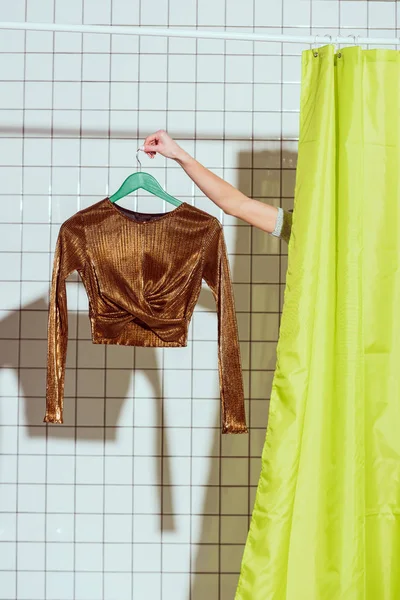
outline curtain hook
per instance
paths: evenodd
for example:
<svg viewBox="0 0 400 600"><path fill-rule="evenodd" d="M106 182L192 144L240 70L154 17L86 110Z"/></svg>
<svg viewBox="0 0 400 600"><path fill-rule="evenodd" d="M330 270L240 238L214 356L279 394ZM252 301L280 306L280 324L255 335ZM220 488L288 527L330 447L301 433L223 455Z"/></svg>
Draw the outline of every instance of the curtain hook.
<svg viewBox="0 0 400 600"><path fill-rule="evenodd" d="M341 45L340 36L335 36L335 41L334 39L335 47L335 52L337 49L337 57L340 58L342 57L341 49Z"/></svg>
<svg viewBox="0 0 400 600"><path fill-rule="evenodd" d="M314 47L316 46L318 42L317 41L318 35L315 35L314 38L314 44L313 53L314 57L318 57L318 50Z"/></svg>
<svg viewBox="0 0 400 600"><path fill-rule="evenodd" d="M325 34L324 37L328 37L329 39L329 44L332 45L333 43L333 39L331 34ZM335 49L336 51L336 46Z"/></svg>
<svg viewBox="0 0 400 600"><path fill-rule="evenodd" d="M356 45L356 36L355 34L351 34L347 37L353 38L353 45Z"/></svg>
<svg viewBox="0 0 400 600"><path fill-rule="evenodd" d="M142 167L141 162L138 157L138 154L141 150L141 148L138 148L136 154L136 158L137 162L139 165L139 170L140 172Z"/></svg>

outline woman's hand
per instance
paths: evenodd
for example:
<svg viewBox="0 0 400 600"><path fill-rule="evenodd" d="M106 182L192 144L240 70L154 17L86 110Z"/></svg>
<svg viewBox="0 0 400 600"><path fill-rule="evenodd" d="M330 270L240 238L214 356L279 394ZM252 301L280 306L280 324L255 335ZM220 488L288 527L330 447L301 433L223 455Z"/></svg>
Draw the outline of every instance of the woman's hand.
<svg viewBox="0 0 400 600"><path fill-rule="evenodd" d="M154 158L157 152L167 158L176 159L184 153L183 149L171 138L165 130L158 130L158 131L146 137L144 144L140 149L144 151L150 158Z"/></svg>

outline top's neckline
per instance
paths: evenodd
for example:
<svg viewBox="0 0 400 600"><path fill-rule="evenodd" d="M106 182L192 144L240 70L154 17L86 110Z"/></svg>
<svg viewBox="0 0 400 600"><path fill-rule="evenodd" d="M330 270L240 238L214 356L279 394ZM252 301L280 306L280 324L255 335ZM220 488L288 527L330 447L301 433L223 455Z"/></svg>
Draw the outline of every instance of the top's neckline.
<svg viewBox="0 0 400 600"><path fill-rule="evenodd" d="M105 200L111 209L117 214L134 225L148 225L163 220L167 218L171 218L183 207L188 204L184 201L172 210L165 213L145 213L128 209L124 207L123 210L129 213L140 215L153 216L158 218L152 218L146 221L139 221L131 218L121 211L119 207L112 203L109 197L106 197Z"/></svg>

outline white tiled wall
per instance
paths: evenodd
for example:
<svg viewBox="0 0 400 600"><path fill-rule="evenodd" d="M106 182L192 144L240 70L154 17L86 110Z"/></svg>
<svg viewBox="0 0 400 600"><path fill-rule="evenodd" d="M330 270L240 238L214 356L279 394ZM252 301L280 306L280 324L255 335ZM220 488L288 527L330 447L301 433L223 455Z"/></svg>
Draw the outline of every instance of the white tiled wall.
<svg viewBox="0 0 400 600"><path fill-rule="evenodd" d="M1 200L0 227L0 600L229 600L233 599L260 467L286 271L286 245L222 212L204 197L174 162L143 157L143 169L152 172L170 193L216 215L222 221L230 255L240 336L250 435L244 436L220 435L215 305L210 290L204 287L191 324L188 348L166 349L101 346L91 345L86 294L75 273L68 282L70 331L64 426L44 425L48 289L55 241L60 224L70 215L112 193L135 168L135 151L147 134L163 127L200 161L250 196L288 208L292 207L297 146L301 45L157 38L0 30L0 196ZM16 0L1 3L1 20L220 28L292 33L363 34L392 37L399 17L397 2L311 0L142 0ZM141 210L169 210L159 199L142 197L120 203Z"/></svg>

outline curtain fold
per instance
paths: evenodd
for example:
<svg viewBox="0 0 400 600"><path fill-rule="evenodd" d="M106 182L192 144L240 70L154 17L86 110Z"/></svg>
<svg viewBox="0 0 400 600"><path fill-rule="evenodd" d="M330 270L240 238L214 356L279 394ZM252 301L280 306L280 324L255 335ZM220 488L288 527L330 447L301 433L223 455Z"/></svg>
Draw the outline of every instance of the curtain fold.
<svg viewBox="0 0 400 600"><path fill-rule="evenodd" d="M332 45L302 53L302 77L299 149L293 217L283 309L270 402L268 425L260 466L261 471L235 600L399 600L400 594L400 384L400 211L399 206L400 54L394 50L346 48L336 53Z"/></svg>

